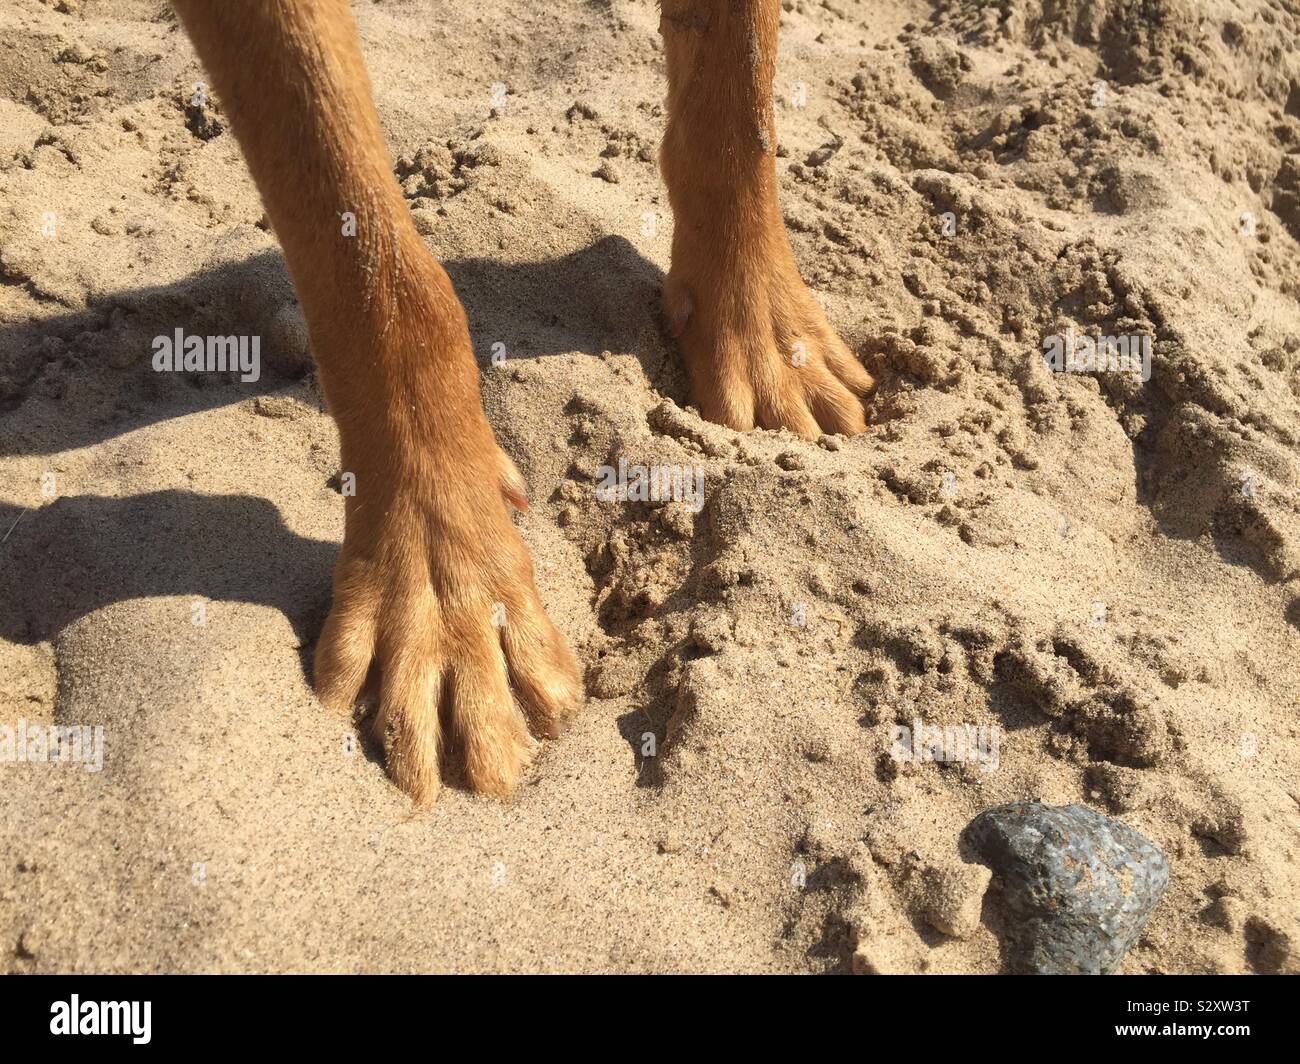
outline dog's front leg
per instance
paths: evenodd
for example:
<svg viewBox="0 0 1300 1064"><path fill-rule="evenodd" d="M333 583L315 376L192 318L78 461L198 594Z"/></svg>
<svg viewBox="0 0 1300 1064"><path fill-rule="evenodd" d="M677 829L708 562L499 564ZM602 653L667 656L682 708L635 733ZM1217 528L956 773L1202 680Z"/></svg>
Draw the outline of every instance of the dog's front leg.
<svg viewBox="0 0 1300 1064"><path fill-rule="evenodd" d="M315 654L315 681L321 701L335 710L350 711L373 661L381 673L378 725L393 778L420 803L433 799L440 782L440 717L454 728L469 785L484 793L510 792L536 747L531 733L554 735L581 697L576 664L538 599L529 557L509 518L506 501L524 506L521 478L499 449L484 415L465 316L445 273L420 242L391 170L346 0L174 0L227 113L282 246L303 309L326 399L339 428L343 471L355 475L355 495L346 499L346 535L334 576L334 600Z"/></svg>
<svg viewBox="0 0 1300 1064"><path fill-rule="evenodd" d="M809 439L822 432L858 433L866 428L861 398L872 388L873 380L831 328L795 266L776 197L773 95L780 0L662 0L660 29L664 38L669 82L667 127L660 160L674 215L672 262L664 293L666 315L690 375L694 398L706 418L737 428L787 428Z"/></svg>

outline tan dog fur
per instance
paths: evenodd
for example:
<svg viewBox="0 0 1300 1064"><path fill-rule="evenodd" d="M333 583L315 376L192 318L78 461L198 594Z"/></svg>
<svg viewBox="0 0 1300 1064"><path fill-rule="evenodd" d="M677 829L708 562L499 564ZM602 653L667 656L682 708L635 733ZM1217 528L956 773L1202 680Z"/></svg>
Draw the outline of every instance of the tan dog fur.
<svg viewBox="0 0 1300 1064"><path fill-rule="evenodd" d="M323 704L349 714L374 663L380 678L377 726L393 779L421 805L434 800L452 739L467 782L477 792L504 796L514 788L542 737L556 736L577 709L582 695L578 665L539 601L529 556L509 517L508 503L524 508L523 483L484 419L466 317L446 274L417 236L385 147L346 0L173 0L229 117L281 245L304 313L322 386L339 431L343 470L356 474L356 495L347 498L345 540L334 572L333 603L315 654L315 686ZM862 432L869 376L834 333L795 267L776 201L772 101L779 0L664 0L661 25L669 70L669 120L660 160L676 221L664 306L703 415L738 429L786 427L809 439L821 432ZM356 236L344 236L341 215L356 216Z"/></svg>

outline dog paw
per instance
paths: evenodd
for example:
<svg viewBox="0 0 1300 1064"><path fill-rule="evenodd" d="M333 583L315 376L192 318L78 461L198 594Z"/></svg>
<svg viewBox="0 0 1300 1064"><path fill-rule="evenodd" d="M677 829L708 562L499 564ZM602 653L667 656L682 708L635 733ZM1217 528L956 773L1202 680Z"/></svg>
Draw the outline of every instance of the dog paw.
<svg viewBox="0 0 1300 1064"><path fill-rule="evenodd" d="M315 651L315 683L320 701L333 710L350 713L374 664L378 670L378 709L373 722L392 779L419 804L428 805L438 793L444 770L460 770L472 791L501 797L511 792L538 749L538 738L559 736L583 697L578 669L565 641L547 615L536 590L529 555L509 517L506 501L523 508L523 480L492 439L485 421L477 418L444 437L456 441L441 454L425 453L431 445L378 445L372 440L343 452L360 466L348 508L345 541L335 569L332 606Z"/></svg>
<svg viewBox="0 0 1300 1064"><path fill-rule="evenodd" d="M785 251L748 264L714 262L691 278L671 272L664 289L664 312L690 377L694 401L705 418L740 430L785 428L808 440L823 434L859 434L867 427L862 399L875 387L873 379L826 321L826 316Z"/></svg>

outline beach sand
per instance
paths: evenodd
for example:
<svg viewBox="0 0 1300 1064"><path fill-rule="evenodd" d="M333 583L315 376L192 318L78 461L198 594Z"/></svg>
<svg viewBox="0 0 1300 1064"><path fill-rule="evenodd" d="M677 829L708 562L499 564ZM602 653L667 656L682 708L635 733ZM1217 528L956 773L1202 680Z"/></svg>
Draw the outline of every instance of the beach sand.
<svg viewBox="0 0 1300 1064"><path fill-rule="evenodd" d="M186 106L205 76L170 10L157 0L14 0L0 19L0 725L101 727L103 765L0 763L0 954L9 972L513 971L994 973L1005 967L987 871L958 845L963 827L985 807L1017 799L1086 804L1136 827L1167 854L1171 884L1122 972L1300 971L1300 10L1284 0L933 0L786 0L776 88L780 198L800 271L879 381L865 436L806 443L784 433L728 431L698 418L657 314L673 223L656 164L666 82L653 0L355 3L354 10L386 134L417 224L466 304L493 429L528 481L532 510L518 519L546 605L584 665L589 698L572 731L545 751L508 802L447 788L431 811L415 813L356 728L315 703L308 672L343 525L336 432L318 397L294 293L218 98ZM261 336L261 379L153 372L151 341L176 330ZM704 503L599 501L596 476L618 462L703 469ZM1149 381L1130 371L1049 372L1043 339L1086 334L1149 338ZM999 728L997 757L946 763L891 758L895 727Z"/></svg>

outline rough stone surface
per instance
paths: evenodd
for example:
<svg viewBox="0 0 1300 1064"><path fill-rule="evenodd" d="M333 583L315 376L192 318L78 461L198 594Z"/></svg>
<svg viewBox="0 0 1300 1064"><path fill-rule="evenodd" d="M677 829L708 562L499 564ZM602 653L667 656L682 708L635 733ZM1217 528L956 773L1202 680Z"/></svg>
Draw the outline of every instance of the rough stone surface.
<svg viewBox="0 0 1300 1064"><path fill-rule="evenodd" d="M1054 807L1032 802L1016 802L988 809L973 820L967 829L967 839L993 871L1007 914L1005 939L1010 967L1039 974L1113 974L1146 923L1168 883L1168 864L1157 846L1128 826L1080 805Z"/></svg>

